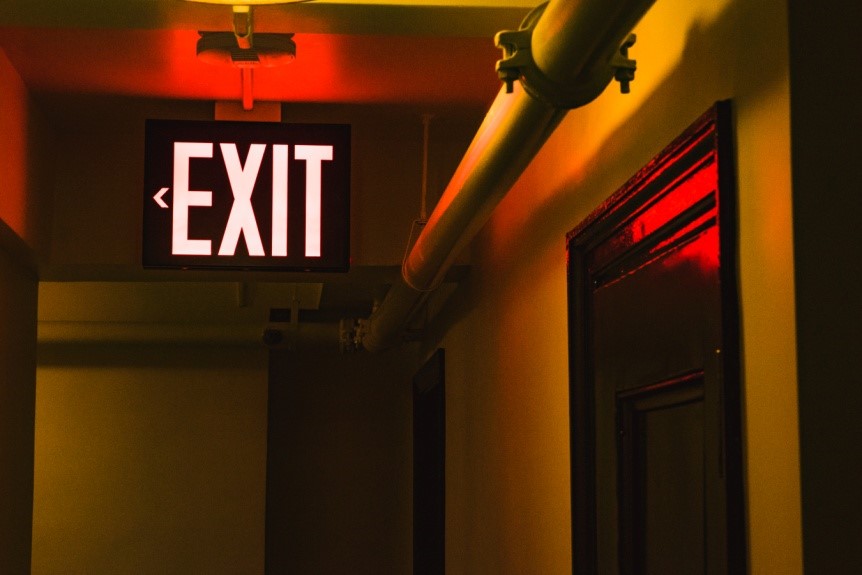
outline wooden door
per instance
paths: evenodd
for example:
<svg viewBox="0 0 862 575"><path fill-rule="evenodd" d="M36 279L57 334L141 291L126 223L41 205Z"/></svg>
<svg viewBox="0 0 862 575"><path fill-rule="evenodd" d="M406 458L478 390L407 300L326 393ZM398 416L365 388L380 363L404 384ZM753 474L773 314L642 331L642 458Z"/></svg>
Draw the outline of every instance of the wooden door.
<svg viewBox="0 0 862 575"><path fill-rule="evenodd" d="M604 574L706 574L743 573L745 568L739 385L739 345L735 266L735 213L729 103L719 103L650 163L568 236L570 324L573 542L575 572Z"/></svg>

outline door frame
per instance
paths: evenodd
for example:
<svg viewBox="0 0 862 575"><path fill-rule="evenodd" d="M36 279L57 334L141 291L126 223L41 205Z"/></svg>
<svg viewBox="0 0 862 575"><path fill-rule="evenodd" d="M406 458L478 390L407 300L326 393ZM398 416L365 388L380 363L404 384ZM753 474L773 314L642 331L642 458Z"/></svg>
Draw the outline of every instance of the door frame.
<svg viewBox="0 0 862 575"><path fill-rule="evenodd" d="M739 310L737 287L737 217L732 106L730 101L719 101L618 190L605 202L567 235L567 270L569 314L569 364L572 533L573 571L578 574L597 574L596 439L596 405L590 334L590 310L593 279L587 266L590 253L660 192L675 178L703 162L717 162L716 199L718 206L720 256L719 275L721 300L722 352L717 359L722 391L721 436L726 477L726 547L729 572L744 572L747 560L742 435L741 365Z"/></svg>
<svg viewBox="0 0 862 575"><path fill-rule="evenodd" d="M445 350L439 347L414 376L412 384L413 391L413 575L442 575L445 571L445 470L446 446L445 373Z"/></svg>

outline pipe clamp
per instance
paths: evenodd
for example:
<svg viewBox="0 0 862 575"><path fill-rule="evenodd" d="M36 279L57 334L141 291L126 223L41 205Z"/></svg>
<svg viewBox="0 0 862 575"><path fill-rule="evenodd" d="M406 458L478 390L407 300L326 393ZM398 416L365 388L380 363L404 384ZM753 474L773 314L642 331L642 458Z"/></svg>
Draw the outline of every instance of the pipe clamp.
<svg viewBox="0 0 862 575"><path fill-rule="evenodd" d="M495 37L495 45L503 51L503 58L496 63L496 70L499 78L506 86L506 92L511 93L514 81L519 80L527 93L538 100L558 109L573 109L587 104L600 95L612 80L620 81L622 93L629 93L629 83L633 80L636 67L636 61L628 57L628 49L636 42L636 35L630 34L604 68L582 80L578 78L573 84L560 83L548 77L537 65L534 60L531 47L533 30L546 5L543 4L528 14L518 31L500 31Z"/></svg>

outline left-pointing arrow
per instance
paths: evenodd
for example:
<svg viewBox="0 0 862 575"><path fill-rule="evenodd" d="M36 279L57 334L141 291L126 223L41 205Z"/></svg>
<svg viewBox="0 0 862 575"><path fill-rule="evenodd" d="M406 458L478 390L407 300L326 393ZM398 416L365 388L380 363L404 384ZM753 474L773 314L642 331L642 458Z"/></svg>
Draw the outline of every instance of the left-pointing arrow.
<svg viewBox="0 0 862 575"><path fill-rule="evenodd" d="M168 204L161 197L170 189L166 187L163 187L155 194L153 198L158 205L162 208L169 208Z"/></svg>

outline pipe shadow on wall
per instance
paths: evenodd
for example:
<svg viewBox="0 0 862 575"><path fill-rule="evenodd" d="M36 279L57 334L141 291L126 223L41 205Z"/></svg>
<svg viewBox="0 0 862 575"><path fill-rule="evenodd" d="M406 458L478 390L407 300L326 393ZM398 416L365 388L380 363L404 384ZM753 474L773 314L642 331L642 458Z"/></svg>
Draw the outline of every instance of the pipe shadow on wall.
<svg viewBox="0 0 862 575"><path fill-rule="evenodd" d="M760 6L738 0L727 6L709 25L698 24L687 31L685 45L678 63L666 76L658 88L646 97L636 111L599 146L594 156L581 162L585 170L574 171L558 183L550 182L556 188L545 195L548 199L523 216L518 228L506 231L505 245L486 246L495 252L507 254L496 272L503 277L531 273L524 263L536 259L535 255L558 250L563 255L565 234L577 224L717 100L728 98L748 98L766 91L786 78L786 56L770 41L785 32L777 30L786 22ZM473 277L462 284L443 312L427 331L424 349L433 350L451 328L474 310L479 300L474 294L475 282L479 282L480 265L474 264ZM577 122L580 111L573 110L557 131L565 130L567 122ZM530 194L531 190L518 188L523 184L516 184L510 194ZM487 242L487 226L476 241ZM649 61L639 61L640 69L648 69ZM639 86L636 79L631 89L636 93ZM640 42L657 41L642 38ZM638 57L636 44L633 56ZM536 162L527 170L536 169Z"/></svg>

